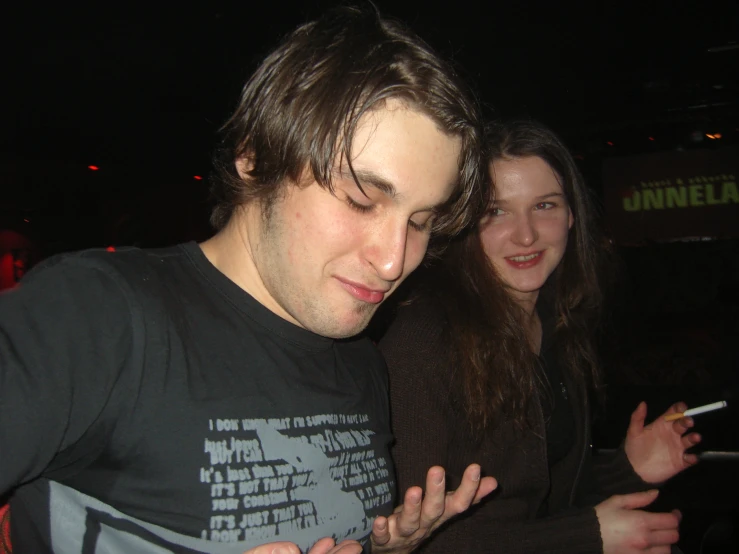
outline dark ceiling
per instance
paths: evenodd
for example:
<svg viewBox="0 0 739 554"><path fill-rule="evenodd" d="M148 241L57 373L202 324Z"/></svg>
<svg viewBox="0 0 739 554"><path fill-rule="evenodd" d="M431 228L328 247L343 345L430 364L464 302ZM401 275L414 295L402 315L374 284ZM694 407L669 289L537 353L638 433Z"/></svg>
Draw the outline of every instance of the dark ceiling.
<svg viewBox="0 0 739 554"><path fill-rule="evenodd" d="M190 2L187 9L107 3L96 8L44 7L37 3L3 9L5 56L1 97L0 155L6 184L25 171L44 173L47 188L55 171L67 182L69 168L93 164L127 174L131 186L150 186L156 175L166 174L175 180L209 172L209 156L218 126L228 114L246 77L282 34L337 2L315 0L307 2L279 2L230 4ZM630 145L624 152L638 151L652 134L667 148L678 146L694 131L723 131L727 142L737 135L739 104L739 5L736 1L607 3L529 2L393 2L377 0L381 12L401 18L443 53L454 58L477 89L491 116L530 116L543 120L565 135L577 152L599 151L608 140Z"/></svg>
<svg viewBox="0 0 739 554"><path fill-rule="evenodd" d="M9 41L6 55L1 148L26 152L53 149L72 156L158 159L161 153L185 160L199 159L211 144L214 131L227 114L245 77L282 34L336 2L277 2L260 4L244 3L239 7L193 2L188 9L136 8L124 4L98 9L25 8L21 14L5 18ZM695 106L733 102L736 112L739 49L739 15L739 3L727 1L689 2L590 3L544 2L459 2L378 2L381 11L404 19L437 48L454 57L481 92L481 98L499 114L525 114L544 119L565 132L593 129L649 119L662 120L674 112Z"/></svg>

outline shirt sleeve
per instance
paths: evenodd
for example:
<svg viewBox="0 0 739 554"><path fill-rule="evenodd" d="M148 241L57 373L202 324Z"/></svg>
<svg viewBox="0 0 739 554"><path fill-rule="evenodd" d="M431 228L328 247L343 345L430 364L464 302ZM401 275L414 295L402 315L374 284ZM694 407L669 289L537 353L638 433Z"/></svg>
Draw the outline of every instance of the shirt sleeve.
<svg viewBox="0 0 739 554"><path fill-rule="evenodd" d="M523 521L505 519L506 503L500 503L495 509L498 517L485 516L484 521L476 516L474 508L457 519L452 519L429 538L419 551L425 554L439 554L453 552L471 552L485 554L602 554L602 544L598 519L593 508L577 509L553 516ZM493 497L488 504L497 502Z"/></svg>
<svg viewBox="0 0 739 554"><path fill-rule="evenodd" d="M443 363L438 356L437 347L440 336L439 329L427 320L409 315L403 309L378 344L388 366L389 381L391 424L395 440L391 451L397 474L398 492L398 502L402 504L405 491L412 486L425 487L426 474L429 468L435 465L446 467L447 448L450 441L447 405L440 405L439 398L444 385L439 370ZM416 432L418 428L423 429L423 433ZM427 440L432 435L434 440Z"/></svg>
<svg viewBox="0 0 739 554"><path fill-rule="evenodd" d="M111 409L111 393L130 352L131 332L131 313L126 296L114 277L114 272L79 255L53 259L31 272L18 288L0 295L0 495L61 465L69 467L99 448L106 435L106 411Z"/></svg>
<svg viewBox="0 0 739 554"><path fill-rule="evenodd" d="M625 494L647 490L656 486L647 483L636 473L627 457L623 442L615 451L595 453L592 458L592 482L595 492L606 497L616 494Z"/></svg>

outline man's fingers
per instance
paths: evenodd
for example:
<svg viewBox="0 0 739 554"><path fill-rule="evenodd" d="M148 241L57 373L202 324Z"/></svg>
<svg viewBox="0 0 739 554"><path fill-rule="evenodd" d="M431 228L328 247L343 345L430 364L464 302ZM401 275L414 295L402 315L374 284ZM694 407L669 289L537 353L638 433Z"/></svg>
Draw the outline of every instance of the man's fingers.
<svg viewBox="0 0 739 554"><path fill-rule="evenodd" d="M313 546L308 552L308 554L328 554L335 545L334 539L329 537L325 537L316 542ZM284 554L281 552L275 552L272 554Z"/></svg>
<svg viewBox="0 0 739 554"><path fill-rule="evenodd" d="M327 554L360 554L363 552L363 548L361 544L356 541L350 540L345 540L340 543L330 550Z"/></svg>
<svg viewBox="0 0 739 554"><path fill-rule="evenodd" d="M403 504L388 518L377 518L373 524L371 543L381 551L408 551L419 544L427 536L446 520L466 510L473 502L477 502L497 487L497 482L493 477L480 478L480 465L472 464L465 470L459 487L455 492L446 493L445 470L439 466L432 467L427 474L425 495L421 487L411 487L406 491ZM335 550L336 554L350 554L350 550ZM399 543L404 545L402 549L398 550ZM335 554L333 550L326 554Z"/></svg>
<svg viewBox="0 0 739 554"><path fill-rule="evenodd" d="M406 492L403 505L401 510L395 514L397 519L395 527L397 532L400 536L409 536L416 532L420 525L421 516L423 491L418 487L410 487Z"/></svg>
<svg viewBox="0 0 739 554"><path fill-rule="evenodd" d="M371 538L373 543L379 546L385 545L389 541L391 537L387 518L380 516L375 519L373 523L372 533Z"/></svg>
<svg viewBox="0 0 739 554"><path fill-rule="evenodd" d="M474 499L473 498L472 504L476 504L480 502L483 498L498 488L498 483L496 479L492 477L483 477L480 482L477 492Z"/></svg>
<svg viewBox="0 0 739 554"><path fill-rule="evenodd" d="M423 491L420 487L416 486L412 486L407 489L404 498L404 503L401 507L404 512L406 510L405 507L407 504L409 508L416 505L420 506L421 501L423 496Z"/></svg>
<svg viewBox="0 0 739 554"><path fill-rule="evenodd" d="M446 488L445 473L444 469L438 466L434 466L428 471L427 475L425 495L423 500L420 526L423 528L429 528L444 514L446 499Z"/></svg>
<svg viewBox="0 0 739 554"><path fill-rule="evenodd" d="M480 466L476 464L472 464L466 468L459 487L454 492L447 495L446 502L446 507L444 520L463 512L468 509L475 499L481 483L480 474Z"/></svg>
<svg viewBox="0 0 739 554"><path fill-rule="evenodd" d="M295 544L288 542L275 542L256 547L245 552L244 554L300 554L300 551ZM311 550L309 554L325 554L326 551L315 551ZM333 539L328 539L331 541L331 545L333 545Z"/></svg>
<svg viewBox="0 0 739 554"><path fill-rule="evenodd" d="M362 554L362 546L356 541L350 540L346 540L336 545L334 539L327 537L317 541L307 554ZM286 554L288 553L293 554L292 550L284 552L278 548L272 552L265 552L264 554ZM294 552L300 554L299 550L295 548ZM260 552L253 554L263 554ZM250 552L245 554L251 554L251 550Z"/></svg>

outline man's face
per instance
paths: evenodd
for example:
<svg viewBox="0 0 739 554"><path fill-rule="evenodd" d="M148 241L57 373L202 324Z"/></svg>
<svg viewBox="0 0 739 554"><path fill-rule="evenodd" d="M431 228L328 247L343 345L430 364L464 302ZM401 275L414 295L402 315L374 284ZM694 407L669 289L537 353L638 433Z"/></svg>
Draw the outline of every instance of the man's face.
<svg viewBox="0 0 739 554"><path fill-rule="evenodd" d="M364 329L379 306L420 263L425 254L436 208L448 199L457 180L461 141L440 131L431 119L397 101L392 100L362 118L355 134L352 150L352 165L367 196L357 186L345 162L336 164L334 171L335 195L312 181L298 185L287 184L266 215L253 205L247 216L251 254L260 282L248 290L264 305L283 318L320 335L336 338L353 336Z"/></svg>

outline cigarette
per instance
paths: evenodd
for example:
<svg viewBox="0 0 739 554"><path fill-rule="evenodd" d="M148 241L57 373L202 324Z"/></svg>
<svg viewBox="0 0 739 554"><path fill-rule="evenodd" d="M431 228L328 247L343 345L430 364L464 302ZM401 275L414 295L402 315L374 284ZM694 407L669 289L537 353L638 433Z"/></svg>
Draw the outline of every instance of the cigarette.
<svg viewBox="0 0 739 554"><path fill-rule="evenodd" d="M686 410L685 412L672 414L664 417L666 421L672 421L683 418L721 409L727 406L727 401L720 401L714 403Z"/></svg>

